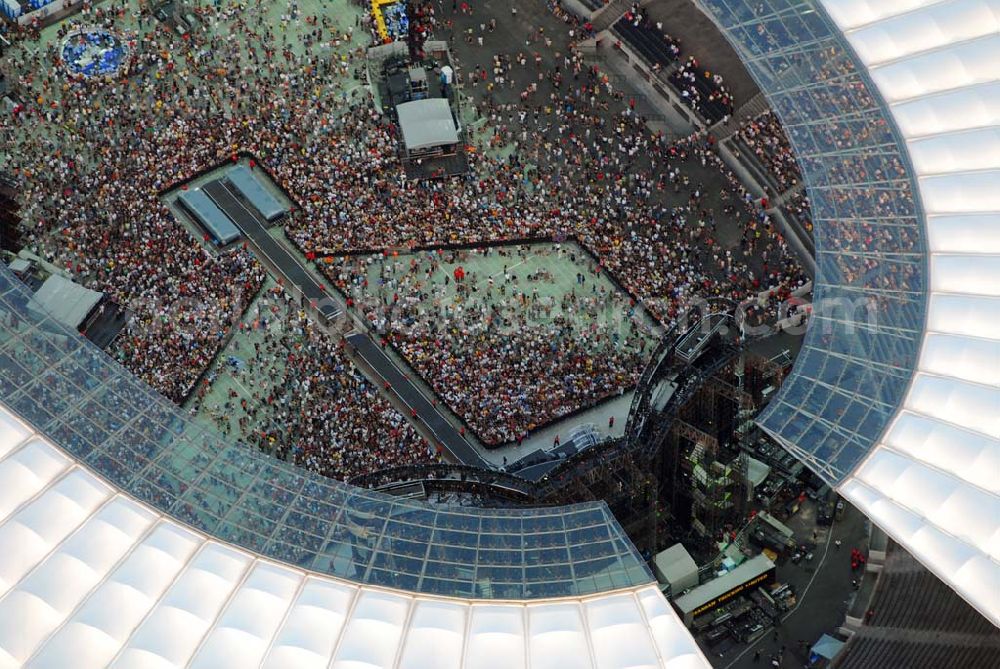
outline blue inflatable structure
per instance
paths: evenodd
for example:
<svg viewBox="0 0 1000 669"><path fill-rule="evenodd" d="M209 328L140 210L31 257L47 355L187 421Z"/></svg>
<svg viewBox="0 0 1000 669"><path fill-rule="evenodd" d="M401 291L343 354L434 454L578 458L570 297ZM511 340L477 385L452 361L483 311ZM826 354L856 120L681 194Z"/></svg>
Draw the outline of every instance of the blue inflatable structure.
<svg viewBox="0 0 1000 669"><path fill-rule="evenodd" d="M128 62L129 50L124 41L116 35L103 29L89 28L70 33L63 42L61 54L65 67L71 74L88 77L117 75Z"/></svg>

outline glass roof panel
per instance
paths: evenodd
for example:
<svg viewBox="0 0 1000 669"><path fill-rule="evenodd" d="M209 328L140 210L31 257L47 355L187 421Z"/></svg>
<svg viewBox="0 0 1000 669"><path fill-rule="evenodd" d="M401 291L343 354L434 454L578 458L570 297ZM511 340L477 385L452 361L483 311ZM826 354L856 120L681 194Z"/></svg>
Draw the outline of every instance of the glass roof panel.
<svg viewBox="0 0 1000 669"><path fill-rule="evenodd" d="M651 573L603 503L536 509L475 509L402 500L321 477L229 440L195 422L81 337L31 307L25 287L3 266L0 270L0 386L3 402L77 459L124 490L197 529L269 557L363 583L378 584L425 593L478 598L528 598L581 595L652 582ZM575 579L569 548L586 540L588 565L599 565L604 578Z"/></svg>

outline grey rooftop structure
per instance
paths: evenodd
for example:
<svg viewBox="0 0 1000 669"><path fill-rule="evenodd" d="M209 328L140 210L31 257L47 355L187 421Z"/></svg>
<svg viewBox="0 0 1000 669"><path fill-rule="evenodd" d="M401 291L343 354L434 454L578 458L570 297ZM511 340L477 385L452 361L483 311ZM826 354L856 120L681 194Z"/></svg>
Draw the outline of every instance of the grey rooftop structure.
<svg viewBox="0 0 1000 669"><path fill-rule="evenodd" d="M459 140L457 130L448 100L444 98L431 98L403 103L397 106L396 110L404 143L408 151L416 151L441 146L455 145Z"/></svg>
<svg viewBox="0 0 1000 669"><path fill-rule="evenodd" d="M225 177L234 188L269 222L275 221L285 214L286 209L273 194L268 191L252 170L242 164L227 172Z"/></svg>
<svg viewBox="0 0 1000 669"><path fill-rule="evenodd" d="M49 314L61 323L74 329L78 328L83 324L90 313L99 303L103 296L100 292L94 291L72 281L58 274L52 274L42 285L33 296L33 305L38 309Z"/></svg>

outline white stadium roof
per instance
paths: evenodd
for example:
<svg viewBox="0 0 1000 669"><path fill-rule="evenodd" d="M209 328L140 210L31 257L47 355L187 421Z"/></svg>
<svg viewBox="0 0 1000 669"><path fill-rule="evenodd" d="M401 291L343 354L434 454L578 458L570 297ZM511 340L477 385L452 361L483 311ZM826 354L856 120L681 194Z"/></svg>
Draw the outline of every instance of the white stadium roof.
<svg viewBox="0 0 1000 669"><path fill-rule="evenodd" d="M0 559L0 667L98 668L245 667L362 669L381 668L445 669L462 667L490 669L642 668L694 669L710 667L655 584L586 597L510 602L438 598L355 584L265 560L247 551L201 535L116 490L0 408Z"/></svg>
<svg viewBox="0 0 1000 669"><path fill-rule="evenodd" d="M901 407L882 440L842 485L839 491L988 618L1000 625L1000 0L822 0L828 11L867 68L905 139L926 218L931 292L918 369Z"/></svg>

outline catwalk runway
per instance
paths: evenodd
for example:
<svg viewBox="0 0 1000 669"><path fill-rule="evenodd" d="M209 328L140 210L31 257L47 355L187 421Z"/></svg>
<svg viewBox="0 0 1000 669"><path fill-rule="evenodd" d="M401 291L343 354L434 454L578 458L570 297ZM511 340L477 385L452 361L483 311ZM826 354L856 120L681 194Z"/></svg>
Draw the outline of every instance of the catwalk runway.
<svg viewBox="0 0 1000 669"><path fill-rule="evenodd" d="M235 224L243 235L251 244L255 252L263 256L279 274L286 285L297 285L305 296L328 322L344 313L344 309L339 298L328 293L317 279L281 244L268 233L267 224L258 212L244 203L221 181L214 181L201 188Z"/></svg>
<svg viewBox="0 0 1000 669"><path fill-rule="evenodd" d="M417 419L424 423L442 447L450 452L456 460L465 465L492 468L491 464L478 455L476 450L442 414L431 402L427 400L412 381L408 378L404 374L370 337L365 334L354 334L347 337L347 341L372 368L381 379L390 383L393 390L409 408L416 411Z"/></svg>

